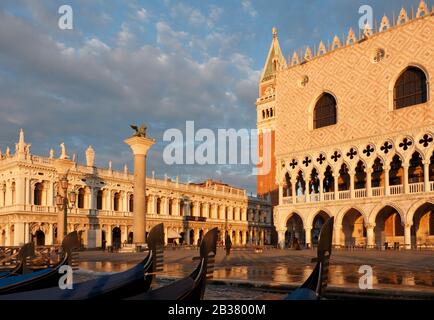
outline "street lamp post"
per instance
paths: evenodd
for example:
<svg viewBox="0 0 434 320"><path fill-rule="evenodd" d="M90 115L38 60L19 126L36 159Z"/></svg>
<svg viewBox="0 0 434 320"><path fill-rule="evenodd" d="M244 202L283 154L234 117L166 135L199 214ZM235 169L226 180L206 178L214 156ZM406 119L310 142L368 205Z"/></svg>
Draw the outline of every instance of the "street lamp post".
<svg viewBox="0 0 434 320"><path fill-rule="evenodd" d="M72 210L75 206L76 200L76 193L72 190L70 191L68 196L68 182L67 175L64 175L60 181L60 186L63 192L62 196L59 192L56 196L56 204L59 210L63 210L64 215L63 228L63 236L67 236L67 220L68 208Z"/></svg>

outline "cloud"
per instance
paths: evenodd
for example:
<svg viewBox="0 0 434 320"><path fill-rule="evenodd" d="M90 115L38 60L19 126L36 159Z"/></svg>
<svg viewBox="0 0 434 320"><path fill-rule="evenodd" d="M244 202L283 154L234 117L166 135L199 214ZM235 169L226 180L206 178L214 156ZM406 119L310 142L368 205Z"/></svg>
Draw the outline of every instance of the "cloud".
<svg viewBox="0 0 434 320"><path fill-rule="evenodd" d="M184 130L186 120L194 120L197 128L249 128L255 126L255 113L252 108L257 89L253 79L257 73L252 66L252 60L240 53L211 54L207 50L230 37L223 34L202 40L209 43L201 49L203 53L201 60L194 57L188 44L196 37L188 32L175 29L163 20L154 25L157 31L157 44L142 42L138 45L139 38L130 25L122 23L114 42L110 43L96 36L82 37L80 43L72 45L65 43L62 38L42 32L21 18L0 12L0 115L0 146L3 150L16 141L19 128L24 127L26 131L26 139L32 143L32 151L37 154L47 155L50 148L54 147L57 152L59 142L65 141L69 153L78 153L79 160L84 161L84 151L89 144L95 146L97 165L107 166L108 159L113 159L114 167L120 169L127 160L131 169L131 154L122 139L131 134L128 124L143 121L149 124L150 135L156 138L158 142L153 148L148 163L149 170L155 170L161 176L165 174L199 181L210 177L218 178L241 187L254 188L255 178L250 175L250 166L234 166L221 168L217 166L166 166L160 157L166 144L162 142L163 131L169 128L180 128Z"/></svg>
<svg viewBox="0 0 434 320"><path fill-rule="evenodd" d="M242 0L242 7L244 11L248 13L251 17L255 17L257 16L257 12L253 6L250 0Z"/></svg>
<svg viewBox="0 0 434 320"><path fill-rule="evenodd" d="M180 3L172 4L171 7L171 11L173 16L175 17L179 17L186 18L188 22L194 25L200 25L206 22L206 17L202 14L200 10L193 7L187 5L183 3L179 2Z"/></svg>
<svg viewBox="0 0 434 320"><path fill-rule="evenodd" d="M143 8L139 8L141 9L137 10L136 15L139 20L143 21L147 21L149 18L149 14L147 10Z"/></svg>

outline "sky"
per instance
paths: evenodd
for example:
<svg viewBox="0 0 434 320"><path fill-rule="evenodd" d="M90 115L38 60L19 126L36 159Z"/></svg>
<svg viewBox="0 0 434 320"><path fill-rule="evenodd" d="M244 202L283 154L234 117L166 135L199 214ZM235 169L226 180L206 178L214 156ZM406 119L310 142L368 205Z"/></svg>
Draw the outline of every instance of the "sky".
<svg viewBox="0 0 434 320"><path fill-rule="evenodd" d="M251 0L186 1L164 0L105 1L101 0L51 1L1 0L0 5L0 148L4 154L7 145L12 149L18 139L19 129L24 128L27 142L32 143L32 153L47 156L53 147L56 157L60 155L60 143L64 142L70 156L75 153L79 162L85 163L85 149L91 144L96 152L96 166L107 167L110 160L114 169L122 170L125 163L132 169L132 153L123 140L132 134L130 124L147 123L149 136L157 139L148 156L147 174L162 178L166 176L185 182L197 182L211 178L256 192L256 177L251 174L251 165L168 165L163 160L163 151L169 143L162 140L165 130L176 128L185 133L186 121L194 121L195 128L224 129L256 129L255 103L258 93L258 82L272 39L272 27L277 27L279 40L285 57L296 50L332 40L335 34L340 36L351 28L358 31L359 6L372 5L375 20L379 21L384 14L397 16L401 7L417 7L419 0ZM59 7L66 4L73 8L73 30L63 30L58 27Z"/></svg>

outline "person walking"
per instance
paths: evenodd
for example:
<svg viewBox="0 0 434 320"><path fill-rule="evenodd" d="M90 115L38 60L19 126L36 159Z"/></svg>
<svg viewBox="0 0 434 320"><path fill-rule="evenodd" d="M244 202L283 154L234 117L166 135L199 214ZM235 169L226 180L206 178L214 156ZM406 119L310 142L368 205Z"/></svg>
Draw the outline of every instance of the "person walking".
<svg viewBox="0 0 434 320"><path fill-rule="evenodd" d="M230 252L232 244L231 239L228 233L225 238L225 242L226 256L229 256L230 254Z"/></svg>

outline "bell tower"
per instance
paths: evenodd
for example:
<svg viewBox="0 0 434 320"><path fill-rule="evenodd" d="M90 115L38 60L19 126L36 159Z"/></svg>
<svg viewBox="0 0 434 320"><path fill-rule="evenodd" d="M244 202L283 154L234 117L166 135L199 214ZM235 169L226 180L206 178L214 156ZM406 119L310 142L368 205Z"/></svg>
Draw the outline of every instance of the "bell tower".
<svg viewBox="0 0 434 320"><path fill-rule="evenodd" d="M268 159L271 159L271 169L269 173L265 175L257 175L257 194L260 196L265 196L269 194L271 198L272 205L278 205L278 187L276 183L276 169L275 146L275 118L278 111L278 107L275 102L276 84L276 75L279 70L286 68L287 64L280 47L277 35L277 29L273 27L272 32L273 37L265 65L262 72L259 83L259 97L256 102L257 120L257 128L259 132L258 151L258 156L260 160L265 158L264 152L272 152ZM265 130L269 130L271 135L271 148L265 150L262 138Z"/></svg>

